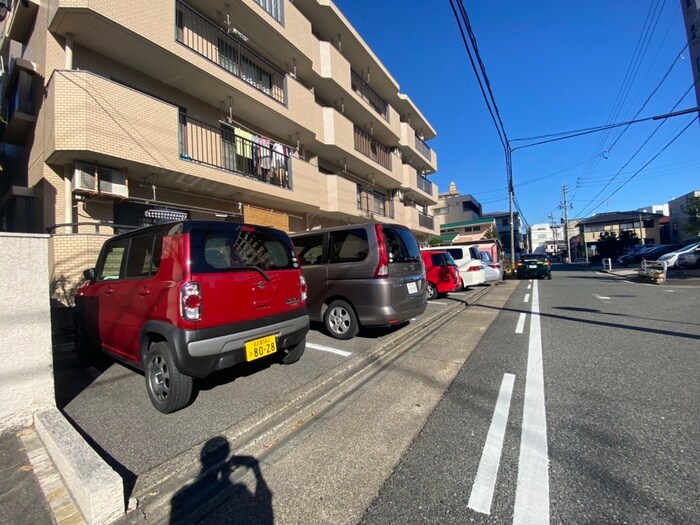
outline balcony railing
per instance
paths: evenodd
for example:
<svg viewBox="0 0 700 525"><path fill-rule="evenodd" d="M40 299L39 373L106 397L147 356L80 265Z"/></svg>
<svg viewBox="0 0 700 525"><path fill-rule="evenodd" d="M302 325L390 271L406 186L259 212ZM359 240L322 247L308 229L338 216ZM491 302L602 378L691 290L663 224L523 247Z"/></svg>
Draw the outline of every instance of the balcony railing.
<svg viewBox="0 0 700 525"><path fill-rule="evenodd" d="M417 185L419 189L432 196L433 194L433 184L423 175L419 174L417 178Z"/></svg>
<svg viewBox="0 0 700 525"><path fill-rule="evenodd" d="M378 113L389 123L388 103L384 100L364 81L360 75L353 70L351 73L351 86L354 91Z"/></svg>
<svg viewBox="0 0 700 525"><path fill-rule="evenodd" d="M180 117L179 150L181 159L196 162L256 179L260 181L285 188L291 188L291 148L272 141L266 137L254 135L244 130L227 126L216 127L189 117L181 112Z"/></svg>
<svg viewBox="0 0 700 525"><path fill-rule="evenodd" d="M258 4L274 18L279 22L283 24L283 0L253 0Z"/></svg>
<svg viewBox="0 0 700 525"><path fill-rule="evenodd" d="M359 127L355 126L354 131L354 141L355 149L387 169L391 170L391 153L388 147L384 146Z"/></svg>
<svg viewBox="0 0 700 525"><path fill-rule="evenodd" d="M419 212L419 226L422 227L429 229L434 229L434 220L433 216L426 214L422 212Z"/></svg>
<svg viewBox="0 0 700 525"><path fill-rule="evenodd" d="M415 147L426 159L431 160L431 150L429 146L417 135L415 135Z"/></svg>
<svg viewBox="0 0 700 525"><path fill-rule="evenodd" d="M182 2L178 1L176 19L176 40L185 46L274 99L282 104L286 104L286 91L285 74L267 62L246 46L228 34L215 24Z"/></svg>

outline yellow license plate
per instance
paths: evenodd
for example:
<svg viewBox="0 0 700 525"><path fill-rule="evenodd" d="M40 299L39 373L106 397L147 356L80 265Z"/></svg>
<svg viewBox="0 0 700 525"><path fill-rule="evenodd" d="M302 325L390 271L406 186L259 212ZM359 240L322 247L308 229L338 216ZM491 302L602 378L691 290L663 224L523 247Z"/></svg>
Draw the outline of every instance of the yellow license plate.
<svg viewBox="0 0 700 525"><path fill-rule="evenodd" d="M273 335L247 342L245 344L247 362L275 353L277 351L276 340L276 336L274 335Z"/></svg>

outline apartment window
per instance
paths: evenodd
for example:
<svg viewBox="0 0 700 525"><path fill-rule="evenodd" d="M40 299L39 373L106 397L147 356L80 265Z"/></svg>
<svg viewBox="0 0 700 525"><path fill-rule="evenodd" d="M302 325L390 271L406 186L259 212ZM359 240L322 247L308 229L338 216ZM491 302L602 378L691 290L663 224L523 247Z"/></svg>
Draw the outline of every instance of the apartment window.
<svg viewBox="0 0 700 525"><path fill-rule="evenodd" d="M373 192L374 202L374 211L382 216L386 216L386 196L379 192Z"/></svg>
<svg viewBox="0 0 700 525"><path fill-rule="evenodd" d="M282 8L283 0L253 0L258 4L274 18L281 23L283 20L283 15Z"/></svg>
<svg viewBox="0 0 700 525"><path fill-rule="evenodd" d="M644 228L653 228L654 226L654 221L653 219L651 220L644 220L643 223Z"/></svg>
<svg viewBox="0 0 700 525"><path fill-rule="evenodd" d="M506 219L501 219L501 225L505 227L509 226L509 219L505 218Z"/></svg>

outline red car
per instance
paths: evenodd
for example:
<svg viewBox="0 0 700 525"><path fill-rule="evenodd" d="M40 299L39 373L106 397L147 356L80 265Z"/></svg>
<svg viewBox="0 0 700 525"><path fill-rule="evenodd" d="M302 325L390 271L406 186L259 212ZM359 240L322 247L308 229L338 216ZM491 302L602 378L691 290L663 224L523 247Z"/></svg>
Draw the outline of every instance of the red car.
<svg viewBox="0 0 700 525"><path fill-rule="evenodd" d="M448 251L438 250L432 250L428 251L421 251L421 255L426 271L426 281L427 297L430 301L450 292L454 292L460 290L460 282L459 269L453 258Z"/></svg>
<svg viewBox="0 0 700 525"><path fill-rule="evenodd" d="M194 377L203 378L215 371L261 358L276 359L286 364L298 361L304 352L309 323L306 283L293 245L285 232L267 227L222 222L185 220L141 229L113 237L105 242L95 268L84 271L86 282L78 291L76 299L75 336L78 355L86 356L92 349L101 350L144 371L147 391L154 407L165 414L188 405L192 398Z"/></svg>

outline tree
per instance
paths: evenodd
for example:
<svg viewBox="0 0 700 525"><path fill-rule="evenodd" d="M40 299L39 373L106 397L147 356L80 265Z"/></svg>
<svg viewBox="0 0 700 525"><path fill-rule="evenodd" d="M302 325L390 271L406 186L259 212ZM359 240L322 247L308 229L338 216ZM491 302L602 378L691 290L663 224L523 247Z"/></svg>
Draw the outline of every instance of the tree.
<svg viewBox="0 0 700 525"><path fill-rule="evenodd" d="M636 245L641 244L641 240L638 236L636 232L632 230L624 230L620 232L618 240L620 248L620 253L624 253L630 248Z"/></svg>
<svg viewBox="0 0 700 525"><path fill-rule="evenodd" d="M498 233L492 225L484 234L482 238L482 239L487 240L498 240L501 238L500 237Z"/></svg>
<svg viewBox="0 0 700 525"><path fill-rule="evenodd" d="M605 231L600 234L598 242L596 244L597 251L602 258L616 258L620 253L620 247L616 232L612 231Z"/></svg>
<svg viewBox="0 0 700 525"><path fill-rule="evenodd" d="M685 227L686 232L692 235L696 235L700 236L700 197L692 197L686 207L685 212L688 218L688 221Z"/></svg>

